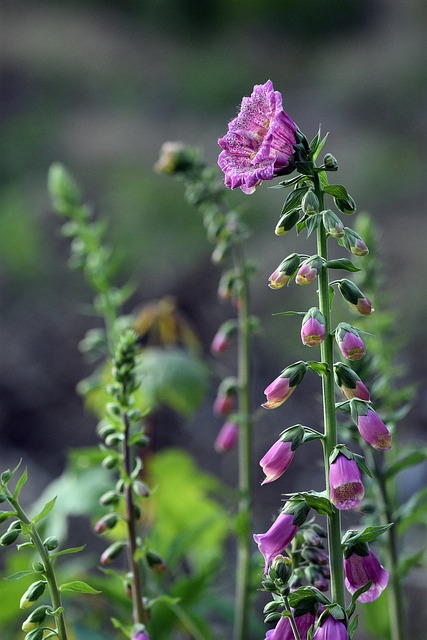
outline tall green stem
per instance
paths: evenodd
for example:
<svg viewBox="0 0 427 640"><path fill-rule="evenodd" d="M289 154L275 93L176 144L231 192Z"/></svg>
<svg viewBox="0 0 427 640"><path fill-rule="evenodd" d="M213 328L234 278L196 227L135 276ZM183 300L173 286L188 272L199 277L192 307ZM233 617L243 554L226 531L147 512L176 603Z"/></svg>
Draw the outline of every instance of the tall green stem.
<svg viewBox="0 0 427 640"><path fill-rule="evenodd" d="M30 520L18 502L9 496L9 501L15 510L17 515L20 520L31 528L30 537L39 555L44 567L44 571L49 590L53 609L55 610L62 609L61 594L59 590L49 553L44 545L35 525ZM56 616L58 636L59 640L68 640L64 614L61 610Z"/></svg>
<svg viewBox="0 0 427 640"><path fill-rule="evenodd" d="M237 542L238 546L237 552L235 614L233 640L248 640L249 616L250 548L251 540L250 535L251 527L250 517L252 500L251 477L252 443L252 425L250 401L250 331L249 308L249 287L247 271L240 244L237 243L234 250L234 259L240 277L241 287L239 298L238 323L238 348L239 414L240 418L239 427L238 453L239 471L239 500L238 509L239 529Z"/></svg>
<svg viewBox="0 0 427 640"><path fill-rule="evenodd" d="M324 461L326 486L329 493L329 457L337 442L337 431L335 401L335 392L333 366L333 337L331 329L331 307L330 303L328 269L324 264L319 274L319 308L325 319L325 339L321 346L321 359L327 366L327 371L322 377L323 406L324 420ZM332 514L328 519L328 540L331 575L331 600L345 607L344 573L341 543L341 522L339 510L334 508ZM327 236L324 227L321 223L317 230L317 245L318 255L326 261L328 257ZM324 199L318 175L314 179L316 194L319 200L320 210L324 209Z"/></svg>

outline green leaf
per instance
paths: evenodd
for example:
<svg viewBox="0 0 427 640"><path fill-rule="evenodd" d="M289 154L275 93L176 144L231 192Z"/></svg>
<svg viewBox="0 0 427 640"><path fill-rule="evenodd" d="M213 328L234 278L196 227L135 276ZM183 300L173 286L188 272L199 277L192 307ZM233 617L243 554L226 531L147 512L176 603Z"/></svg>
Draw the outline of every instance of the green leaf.
<svg viewBox="0 0 427 640"><path fill-rule="evenodd" d="M331 269L340 269L345 270L351 272L357 272L362 270L356 266L350 259L342 258L336 259L327 261L326 266Z"/></svg>
<svg viewBox="0 0 427 640"><path fill-rule="evenodd" d="M289 594L289 602L292 608L297 612L306 612L312 609L317 602L327 606L331 602L324 594L314 587L310 586L304 586Z"/></svg>
<svg viewBox="0 0 427 640"><path fill-rule="evenodd" d="M288 212L299 207L301 203L303 197L310 187L305 186L303 187L299 187L293 190L288 196L285 201L285 203L282 209L281 216Z"/></svg>
<svg viewBox="0 0 427 640"><path fill-rule="evenodd" d="M18 499L20 492L22 488L26 482L28 477L27 469L25 469L23 473L20 477L16 485L13 495L13 499L16 500Z"/></svg>
<svg viewBox="0 0 427 640"><path fill-rule="evenodd" d="M8 580L18 580L22 578L27 576L32 575L35 573L33 570L29 570L25 571L19 571L9 576L3 578L3 579Z"/></svg>
<svg viewBox="0 0 427 640"><path fill-rule="evenodd" d="M314 361L308 361L307 364L310 370L316 373L320 376L322 375L326 375L328 368L327 364L325 363Z"/></svg>
<svg viewBox="0 0 427 640"><path fill-rule="evenodd" d="M419 464L423 462L427 459L427 450L412 450L414 451L409 451L404 454L390 464L386 466L384 474L386 478L390 478L406 468L412 466Z"/></svg>
<svg viewBox="0 0 427 640"><path fill-rule="evenodd" d="M398 565L397 571L399 576L403 578L407 575L412 568L422 566L424 559L426 549L421 549L421 550L411 554L406 555L400 558Z"/></svg>
<svg viewBox="0 0 427 640"><path fill-rule="evenodd" d="M176 605L179 603L180 599L177 597L172 597L166 594L161 595L149 600L147 603L147 610L151 610L152 606L159 603L163 603L169 605Z"/></svg>
<svg viewBox="0 0 427 640"><path fill-rule="evenodd" d="M59 586L59 590L62 592L67 591L82 593L91 594L97 594L101 593L100 591L95 589L86 583L82 581L74 581L67 583L65 583Z"/></svg>
<svg viewBox="0 0 427 640"><path fill-rule="evenodd" d="M55 496L54 498L45 504L41 511L32 518L32 522L34 523L38 522L49 514L53 509L54 508L57 497Z"/></svg>
<svg viewBox="0 0 427 640"><path fill-rule="evenodd" d="M297 223L296 228L297 234L298 236L305 227L306 227L306 223L307 217L305 217Z"/></svg>
<svg viewBox="0 0 427 640"><path fill-rule="evenodd" d="M348 198L350 196L349 195L346 188L342 185L335 184L331 184L324 187L324 192L336 198L344 200Z"/></svg>
<svg viewBox="0 0 427 640"><path fill-rule="evenodd" d="M306 312L304 311L286 311L284 312L278 312L271 315L276 316L288 315L290 316L294 315L297 315L302 317L306 315Z"/></svg>
<svg viewBox="0 0 427 640"><path fill-rule="evenodd" d="M332 515L334 508L332 504L326 496L325 492L308 491L310 492L303 492L295 494L295 497L298 497L304 500L307 505L312 508L320 515Z"/></svg>
<svg viewBox="0 0 427 640"><path fill-rule="evenodd" d="M427 522L427 486L418 491L405 503L396 511L395 516L398 522L399 534L403 534L409 527L416 523L421 524Z"/></svg>
<svg viewBox="0 0 427 640"><path fill-rule="evenodd" d="M357 543L367 543L371 542L375 540L381 535L393 526L393 522L389 524L385 525L370 526L360 531L347 531L344 535L342 539L342 545L346 547L347 546L353 546Z"/></svg>
<svg viewBox="0 0 427 640"><path fill-rule="evenodd" d="M56 553L50 555L50 559L54 559L63 555L77 553L85 549L85 545L82 546L73 548L69 548L55 552Z"/></svg>
<svg viewBox="0 0 427 640"><path fill-rule="evenodd" d="M350 622L347 629L349 638L349 640L352 640L354 634L358 626L358 621L359 617L357 614Z"/></svg>

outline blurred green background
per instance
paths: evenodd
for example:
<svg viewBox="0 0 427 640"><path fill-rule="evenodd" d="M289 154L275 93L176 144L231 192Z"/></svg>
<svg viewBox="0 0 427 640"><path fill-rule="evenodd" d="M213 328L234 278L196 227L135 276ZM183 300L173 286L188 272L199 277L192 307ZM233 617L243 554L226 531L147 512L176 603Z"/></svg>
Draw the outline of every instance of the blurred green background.
<svg viewBox="0 0 427 640"><path fill-rule="evenodd" d="M109 240L120 256L122 282L130 278L138 287L128 306L129 311L151 299L171 294L200 337L214 374L208 399L188 425L166 411L156 436L156 447L184 446L194 453L202 466L234 485L235 465L210 453L219 424L210 411L216 385L233 355L218 364L207 353L218 324L231 313L217 302L216 292L219 270L210 263L210 249L198 214L183 202L181 185L152 171L162 142L177 139L201 148L210 164L217 162L218 142L244 95L249 95L254 84L270 79L283 95L285 109L310 139L320 125L330 135L325 150L332 152L339 161L339 181L347 186L361 209L371 213L380 232L385 283L391 304L398 309L400 330L405 343L400 357L422 392L404 427L404 439L425 438L427 413L424 390L427 379L427 349L423 327L427 311L424 280L427 267L425 208L427 109L427 4L422 0L105 0L21 1L3 0L0 10L0 140L0 343L0 461L3 468L23 455L33 471L33 495L62 470L67 448L95 444L94 422L75 393L75 384L91 371L75 346L87 330L99 322L84 311L92 296L80 274L67 270L68 244L59 234L61 223L52 210L46 191L46 173L52 161L63 161L84 189L86 199L109 223ZM312 298L307 290L273 292L266 287L267 278L283 257L296 248L294 234L278 239L273 233L284 194L264 188L249 197L234 193L230 196L243 213L253 233L246 250L259 268L253 287L253 312L260 316L264 329L256 343L254 404L263 401L262 390L281 368L301 355L295 321L271 319L271 313L287 308L300 308ZM306 400L294 393L295 402L279 415L264 417L256 432L256 453L261 455L291 420L311 420ZM427 469L420 465L405 478L405 496L427 481ZM296 465L289 479L289 492L300 487L303 470L313 452L312 448ZM277 488L263 487L262 501L270 513L277 508ZM413 574L413 593L426 596L425 572ZM281 343L277 344L279 322L287 322ZM314 482L322 483L320 468ZM414 634L420 632L414 617Z"/></svg>

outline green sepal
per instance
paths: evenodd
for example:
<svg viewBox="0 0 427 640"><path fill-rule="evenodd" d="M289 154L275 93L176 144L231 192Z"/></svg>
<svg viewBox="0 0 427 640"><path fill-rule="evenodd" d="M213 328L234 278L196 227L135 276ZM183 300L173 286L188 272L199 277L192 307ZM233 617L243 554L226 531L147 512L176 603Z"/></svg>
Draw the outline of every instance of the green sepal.
<svg viewBox="0 0 427 640"><path fill-rule="evenodd" d="M307 229L307 238L317 229L322 222L322 215L319 213L315 213L308 216L305 221L305 225Z"/></svg>
<svg viewBox="0 0 427 640"><path fill-rule="evenodd" d="M323 190L326 193L334 197L342 200L346 200L349 196L347 189L342 185L336 184L330 184L326 186L325 186Z"/></svg>
<svg viewBox="0 0 427 640"><path fill-rule="evenodd" d="M362 270L356 266L350 259L342 258L336 259L327 261L326 266L331 269L340 269L345 270L351 272L357 272Z"/></svg>
<svg viewBox="0 0 427 640"><path fill-rule="evenodd" d="M283 442L292 442L291 450L293 451L297 449L303 443L317 439L321 439L324 437L320 433L308 427L306 427L300 424L298 424L285 429L280 435L280 440Z"/></svg>
<svg viewBox="0 0 427 640"><path fill-rule="evenodd" d="M287 197L281 212L281 218L285 214L301 206L301 202L303 197L310 187L305 186L303 187L298 187L293 190Z"/></svg>
<svg viewBox="0 0 427 640"><path fill-rule="evenodd" d="M279 621L282 617L281 613L279 612L271 612L264 617L264 623L268 623L275 622Z"/></svg>

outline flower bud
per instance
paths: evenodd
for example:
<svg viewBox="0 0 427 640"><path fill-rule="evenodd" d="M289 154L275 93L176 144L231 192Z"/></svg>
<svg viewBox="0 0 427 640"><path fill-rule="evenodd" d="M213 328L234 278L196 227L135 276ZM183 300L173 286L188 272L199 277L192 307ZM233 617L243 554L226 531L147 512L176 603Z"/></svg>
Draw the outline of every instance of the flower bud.
<svg viewBox="0 0 427 640"><path fill-rule="evenodd" d="M145 629L146 628L141 627L132 631L131 640L150 640L150 639Z"/></svg>
<svg viewBox="0 0 427 640"><path fill-rule="evenodd" d="M233 298L236 282L236 277L233 272L227 271L222 276L219 282L218 289L218 298L223 301L228 301Z"/></svg>
<svg viewBox="0 0 427 640"><path fill-rule="evenodd" d="M125 547L124 542L116 541L107 548L102 554L100 558L100 563L105 566L111 563L121 554Z"/></svg>
<svg viewBox="0 0 427 640"><path fill-rule="evenodd" d="M110 490L106 492L100 497L99 502L102 506L113 506L117 504L120 500L120 496L113 490Z"/></svg>
<svg viewBox="0 0 427 640"><path fill-rule="evenodd" d="M319 212L319 201L316 195L312 189L308 189L308 191L304 195L302 199L301 204L302 210L304 214L309 215Z"/></svg>
<svg viewBox="0 0 427 640"><path fill-rule="evenodd" d="M347 227L344 227L344 234L340 240L340 244L343 246L354 255L361 256L367 255L370 252L366 244L357 232Z"/></svg>
<svg viewBox="0 0 427 640"><path fill-rule="evenodd" d="M277 407L284 403L290 396L303 378L307 370L307 366L305 362L298 362L288 367L264 390L267 400L262 406L268 409L272 409Z"/></svg>
<svg viewBox="0 0 427 640"><path fill-rule="evenodd" d="M27 633L39 627L41 623L45 621L46 615L47 609L48 609L47 605L43 605L38 607L33 611L31 613L26 620L22 623L22 630Z"/></svg>
<svg viewBox="0 0 427 640"><path fill-rule="evenodd" d="M342 355L346 358L353 361L361 359L366 354L365 346L362 339L361 339L358 330L346 323L339 323L335 332L335 338Z"/></svg>
<svg viewBox="0 0 427 640"><path fill-rule="evenodd" d="M301 339L303 344L310 347L321 344L325 337L325 319L320 311L317 307L313 307L308 310L303 319L301 330Z"/></svg>
<svg viewBox="0 0 427 640"><path fill-rule="evenodd" d="M108 531L113 529L116 525L118 521L117 515L113 513L104 516L96 523L94 529L97 534L102 534Z"/></svg>
<svg viewBox="0 0 427 640"><path fill-rule="evenodd" d="M44 580L40 580L31 584L21 598L20 603L20 608L23 609L30 607L37 599L41 597L45 590L47 582Z"/></svg>
<svg viewBox="0 0 427 640"><path fill-rule="evenodd" d="M162 557L156 553L152 551L148 550L145 555L147 563L151 570L155 573L161 574L165 572L167 568L166 564Z"/></svg>
<svg viewBox="0 0 427 640"><path fill-rule="evenodd" d="M346 198L334 198L335 206L342 212L348 214L353 214L356 210L356 204L353 198L348 194Z"/></svg>
<svg viewBox="0 0 427 640"><path fill-rule="evenodd" d="M36 628L38 629L34 629L28 633L25 637L25 640L42 640L44 636L44 630L41 628Z"/></svg>
<svg viewBox="0 0 427 640"><path fill-rule="evenodd" d="M224 453L230 450L234 447L237 442L238 438L238 425L235 423L230 421L225 423L221 428L219 432L215 441L215 450L219 453Z"/></svg>
<svg viewBox="0 0 427 640"><path fill-rule="evenodd" d="M344 226L339 217L331 210L324 210L323 213L323 222L326 232L331 236L337 238L341 238L344 234Z"/></svg>
<svg viewBox="0 0 427 640"><path fill-rule="evenodd" d="M312 256L312 257L304 261L298 270L295 280L297 284L302 285L307 285L314 281L318 275L323 265L323 262L320 256Z"/></svg>
<svg viewBox="0 0 427 640"><path fill-rule="evenodd" d="M0 545L3 546L9 546L13 544L19 536L20 534L20 530L18 529L13 529L6 531L0 538Z"/></svg>
<svg viewBox="0 0 427 640"><path fill-rule="evenodd" d="M213 410L216 415L227 415L233 410L235 402L236 382L235 378L228 377L222 381L218 389L217 395L213 406Z"/></svg>
<svg viewBox="0 0 427 640"><path fill-rule="evenodd" d="M235 332L237 328L236 322L233 320L228 320L221 325L213 339L211 346L211 352L214 354L218 354L224 352L228 347L230 343L230 338Z"/></svg>
<svg viewBox="0 0 427 640"><path fill-rule="evenodd" d="M300 264L300 258L298 254L294 253L283 260L273 273L269 276L269 287L273 289L278 289L286 285L296 272Z"/></svg>
<svg viewBox="0 0 427 640"><path fill-rule="evenodd" d="M338 283L338 287L344 299L358 312L363 315L370 315L374 310L371 302L354 283L347 279L343 279Z"/></svg>
<svg viewBox="0 0 427 640"><path fill-rule="evenodd" d="M329 583L327 579L323 575L319 568L313 565L308 565L304 571L307 581L312 585L318 589L323 592L328 591L329 587Z"/></svg>
<svg viewBox="0 0 427 640"><path fill-rule="evenodd" d="M58 547L59 546L59 542L58 538L54 536L49 536L51 537L46 538L43 543L45 547L48 551L52 551Z"/></svg>
<svg viewBox="0 0 427 640"><path fill-rule="evenodd" d="M7 496L4 492L0 491L0 503L2 503L6 501L7 500Z"/></svg>
<svg viewBox="0 0 427 640"><path fill-rule="evenodd" d="M323 163L326 170L329 171L334 171L338 170L338 164L336 159L332 154L328 153L326 154L325 154Z"/></svg>
<svg viewBox="0 0 427 640"><path fill-rule="evenodd" d="M272 564L272 568L273 570L281 581L283 584L287 584L292 575L292 561L287 557L280 554L276 556Z"/></svg>
<svg viewBox="0 0 427 640"><path fill-rule="evenodd" d="M370 395L369 391L358 375L347 365L342 363L338 363L334 366L335 380L343 395L346 399L350 400L353 398L357 398L366 401L370 401Z"/></svg>
<svg viewBox="0 0 427 640"><path fill-rule="evenodd" d="M170 175L182 173L186 173L196 166L200 163L199 155L196 149L190 147L179 141L167 141L162 146L160 150L160 155L158 160L154 166L156 172Z"/></svg>
<svg viewBox="0 0 427 640"><path fill-rule="evenodd" d="M390 432L374 410L367 408L366 416L361 413L359 414L357 420L357 427L360 434L363 439L374 448L378 450L388 450L392 448L391 441L392 437Z"/></svg>
<svg viewBox="0 0 427 640"><path fill-rule="evenodd" d="M289 211L282 216L281 217L275 228L275 234L279 236L285 234L293 228L298 221L300 214L298 209L293 209Z"/></svg>
<svg viewBox="0 0 427 640"><path fill-rule="evenodd" d="M150 489L146 483L138 480L137 480L132 483L132 485L133 489L136 495L140 497L149 497L151 492Z"/></svg>

